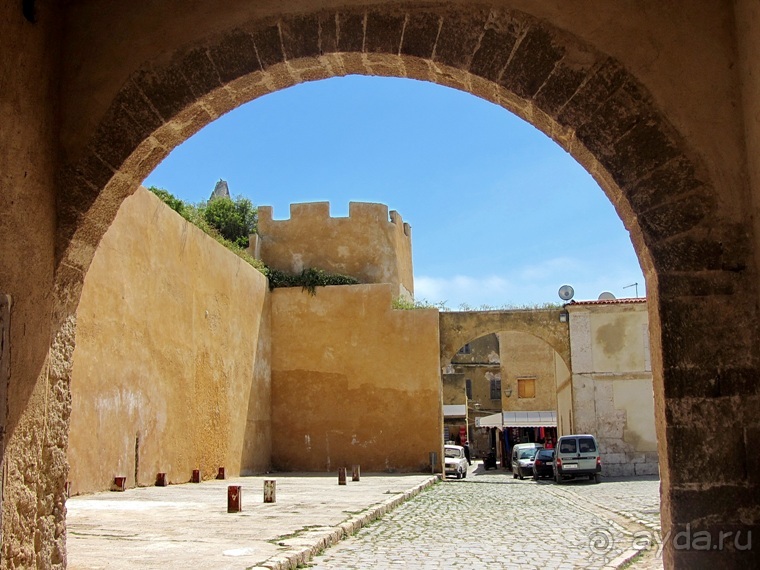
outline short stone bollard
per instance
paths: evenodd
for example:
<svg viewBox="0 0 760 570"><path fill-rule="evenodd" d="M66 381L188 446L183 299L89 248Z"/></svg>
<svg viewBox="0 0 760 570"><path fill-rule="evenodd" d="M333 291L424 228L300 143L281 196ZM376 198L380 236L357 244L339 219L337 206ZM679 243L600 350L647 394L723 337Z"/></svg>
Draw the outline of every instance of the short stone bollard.
<svg viewBox="0 0 760 570"><path fill-rule="evenodd" d="M360 465L353 465L352 468L352 481L360 481Z"/></svg>
<svg viewBox="0 0 760 570"><path fill-rule="evenodd" d="M126 489L126 476L115 476L111 490L113 491L124 492Z"/></svg>
<svg viewBox="0 0 760 570"><path fill-rule="evenodd" d="M228 513L236 513L242 511L242 487L238 485L228 485L227 510Z"/></svg>
<svg viewBox="0 0 760 570"><path fill-rule="evenodd" d="M338 471L338 484L341 485L346 485L346 468L344 467L340 467Z"/></svg>
<svg viewBox="0 0 760 570"><path fill-rule="evenodd" d="M225 475L225 469L224 467L220 467L219 466L218 471L216 478L218 480L223 480L226 478Z"/></svg>
<svg viewBox="0 0 760 570"><path fill-rule="evenodd" d="M265 480L263 489L264 493L264 503L276 503L276 480Z"/></svg>
<svg viewBox="0 0 760 570"><path fill-rule="evenodd" d="M158 473L157 474L156 481L155 485L158 486L164 487L168 485L168 482L166 473L160 472Z"/></svg>
<svg viewBox="0 0 760 570"><path fill-rule="evenodd" d="M192 473L191 483L200 483L201 481L201 477L200 470L198 469L194 469Z"/></svg>

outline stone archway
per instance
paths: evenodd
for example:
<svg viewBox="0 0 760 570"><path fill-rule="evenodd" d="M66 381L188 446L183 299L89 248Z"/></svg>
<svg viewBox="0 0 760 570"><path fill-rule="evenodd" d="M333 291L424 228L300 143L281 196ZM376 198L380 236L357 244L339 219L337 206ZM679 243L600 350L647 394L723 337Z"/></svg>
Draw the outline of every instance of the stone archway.
<svg viewBox="0 0 760 570"><path fill-rule="evenodd" d="M173 147L221 114L259 96L299 82L352 73L399 76L434 81L484 97L521 116L551 136L593 174L612 201L630 233L646 274L651 298L652 349L663 478L664 527L675 531L688 523L714 530L718 521L735 528L749 528L735 507L757 508L746 495L757 478L757 465L747 462L750 431L732 429L744 420L731 413L738 400L756 394L756 310L752 270L749 228L730 223L700 161L659 110L651 95L619 62L548 23L516 11L428 6L407 8L384 5L358 9L290 15L264 21L253 16L168 54L156 54L130 75L108 107L83 151L69 157L60 177L55 305L50 390L55 399L47 404L54 428L49 438L50 476L44 487L59 499L62 495L70 356L74 340L75 312L84 276L100 239L114 217L121 201ZM63 521L63 512L58 510L39 529L41 540L62 541L54 527ZM688 565L694 552L675 552L667 546L669 560ZM728 417L724 431L704 422L703 417ZM735 474L724 473L726 448ZM736 321L744 324L742 337L733 336ZM732 561L731 553L713 553ZM745 553L735 553L737 566Z"/></svg>
<svg viewBox="0 0 760 570"><path fill-rule="evenodd" d="M444 366L450 362L451 358L465 343L490 333L511 331L526 333L543 341L557 353L569 371L571 368L569 335L567 322L560 322L560 309L538 309L534 310L511 310L459 312L442 312L439 319L440 327L441 365Z"/></svg>

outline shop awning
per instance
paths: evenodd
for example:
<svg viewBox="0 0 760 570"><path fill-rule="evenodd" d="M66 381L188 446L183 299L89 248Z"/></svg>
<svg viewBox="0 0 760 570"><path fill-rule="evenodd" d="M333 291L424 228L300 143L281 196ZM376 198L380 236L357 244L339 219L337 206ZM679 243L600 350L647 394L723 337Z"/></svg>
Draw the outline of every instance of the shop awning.
<svg viewBox="0 0 760 570"><path fill-rule="evenodd" d="M501 413L492 414L492 415L476 418L476 427L497 427L501 428L503 419Z"/></svg>
<svg viewBox="0 0 760 570"><path fill-rule="evenodd" d="M557 427L556 411L535 411L519 412L515 412L503 412L503 427L509 428L514 427Z"/></svg>
<svg viewBox="0 0 760 570"><path fill-rule="evenodd" d="M466 417L466 407L465 403L460 405L444 405L443 410L444 418L454 417L457 418L462 418Z"/></svg>
<svg viewBox="0 0 760 570"><path fill-rule="evenodd" d="M497 427L501 428L524 427L557 427L556 411L528 411L526 412L504 412L491 415L476 419L476 427Z"/></svg>

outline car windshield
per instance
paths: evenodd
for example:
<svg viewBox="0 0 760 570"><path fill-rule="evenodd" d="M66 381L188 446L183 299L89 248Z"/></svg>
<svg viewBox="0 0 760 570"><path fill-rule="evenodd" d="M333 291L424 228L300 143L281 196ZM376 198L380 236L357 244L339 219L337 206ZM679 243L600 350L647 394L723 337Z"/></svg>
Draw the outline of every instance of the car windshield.
<svg viewBox="0 0 760 570"><path fill-rule="evenodd" d="M454 458L458 458L463 456L463 450L462 450L455 448L450 448L446 447L444 451L445 457Z"/></svg>
<svg viewBox="0 0 760 570"><path fill-rule="evenodd" d="M552 459L554 454L554 450L543 450L538 453L536 458L539 459L543 460Z"/></svg>
<svg viewBox="0 0 760 570"><path fill-rule="evenodd" d="M533 458L536 452L535 448L532 450L525 450L520 453L519 458L520 459L529 459Z"/></svg>

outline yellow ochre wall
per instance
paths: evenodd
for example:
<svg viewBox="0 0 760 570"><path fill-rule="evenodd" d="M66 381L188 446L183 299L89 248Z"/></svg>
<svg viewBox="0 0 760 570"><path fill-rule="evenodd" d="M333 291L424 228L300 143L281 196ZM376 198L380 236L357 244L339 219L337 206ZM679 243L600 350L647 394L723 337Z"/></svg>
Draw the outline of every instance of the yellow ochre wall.
<svg viewBox="0 0 760 570"><path fill-rule="evenodd" d="M299 288L277 289L272 294L272 464L279 470L330 471L357 463L366 471L416 471L429 469L429 453L435 450L441 458L442 444L441 380L439 370L438 310L395 310L391 308L392 288L389 284L364 285L320 287L313 296Z"/></svg>
<svg viewBox="0 0 760 570"><path fill-rule="evenodd" d="M73 357L71 425L68 456L73 493L80 493L107 489L115 475L126 476L128 486L154 484L157 472L166 472L172 484L189 481L193 469L200 468L204 478L215 476L218 466L224 466L229 475L268 470L270 451L270 395L267 281L263 275L190 224L142 187L123 203L117 217L103 239L87 275L78 312L77 342ZM139 454L139 467L135 481L136 446Z"/></svg>
<svg viewBox="0 0 760 570"><path fill-rule="evenodd" d="M502 410L507 411L548 411L557 409L557 385L555 375L555 352L548 343L532 335L521 332L508 331L498 333L500 352L502 386ZM520 398L518 394L518 380L523 378L535 380L535 398Z"/></svg>

